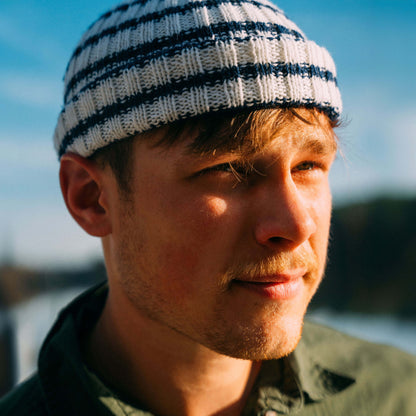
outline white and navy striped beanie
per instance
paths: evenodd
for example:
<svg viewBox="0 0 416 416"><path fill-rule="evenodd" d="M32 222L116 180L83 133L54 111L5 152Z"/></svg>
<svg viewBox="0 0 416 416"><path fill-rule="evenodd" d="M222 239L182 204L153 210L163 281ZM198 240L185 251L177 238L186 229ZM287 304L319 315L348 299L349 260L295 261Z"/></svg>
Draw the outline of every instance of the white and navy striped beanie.
<svg viewBox="0 0 416 416"><path fill-rule="evenodd" d="M64 105L59 117L53 140L59 157L70 151L86 157L92 155L96 150L116 141L180 120L212 112L277 107L313 107L323 110L332 120L339 117L342 104L337 84L335 65L327 50L310 41L274 4L266 0L127 0L103 15L87 30L69 62L65 78Z"/></svg>

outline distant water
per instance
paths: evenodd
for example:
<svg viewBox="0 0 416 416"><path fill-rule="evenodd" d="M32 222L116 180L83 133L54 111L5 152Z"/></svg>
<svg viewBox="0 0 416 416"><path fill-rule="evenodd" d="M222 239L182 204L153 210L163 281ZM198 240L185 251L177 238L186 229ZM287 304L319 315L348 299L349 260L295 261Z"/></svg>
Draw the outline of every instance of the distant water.
<svg viewBox="0 0 416 416"><path fill-rule="evenodd" d="M378 343L394 346L402 350L410 353L416 355L416 320L405 320L389 315L369 315L349 312L345 313L336 312L326 309L319 309L308 314L308 319L315 322L335 328L343 332L357 337L366 340Z"/></svg>
<svg viewBox="0 0 416 416"><path fill-rule="evenodd" d="M60 309L86 288L81 287L68 290L51 292L37 297L13 309L11 315L17 328L16 337L18 349L18 373L20 382L35 370L38 352L43 340L54 321ZM404 321L394 317L385 315L372 316L352 313L337 313L324 309L320 309L308 314L308 319L340 330L363 339L376 342L395 346L401 349L416 355L416 321Z"/></svg>
<svg viewBox="0 0 416 416"><path fill-rule="evenodd" d="M86 288L84 287L78 287L57 291L52 291L38 296L18 306L11 311L12 318L16 327L17 361L17 373L19 382L23 380L33 373L36 368L38 353L44 339L61 309Z"/></svg>

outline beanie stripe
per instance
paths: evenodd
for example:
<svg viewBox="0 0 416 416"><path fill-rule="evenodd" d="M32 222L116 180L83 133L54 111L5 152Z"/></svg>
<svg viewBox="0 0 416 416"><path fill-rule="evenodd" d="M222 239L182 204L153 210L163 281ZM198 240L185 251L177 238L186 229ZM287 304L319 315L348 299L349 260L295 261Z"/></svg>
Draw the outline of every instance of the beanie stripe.
<svg viewBox="0 0 416 416"><path fill-rule="evenodd" d="M59 156L70 150L86 157L100 148L118 140L179 120L211 112L274 107L302 106L318 108L326 112L331 119L336 119L341 111L341 99L337 84L335 65L327 51L306 38L296 25L268 0L129 0L102 16L85 34L69 63L65 79L65 100L54 135L55 146Z"/></svg>
<svg viewBox="0 0 416 416"><path fill-rule="evenodd" d="M273 18L265 22L264 9L259 9L260 3L247 0L235 2L224 1L211 1L212 5L207 11L210 15L209 22L196 22L196 6L200 13L204 2L193 2L182 7L175 7L175 9L184 9L184 12L163 16L158 13L156 19L148 20L155 12L124 21L117 26L103 27L98 24L93 36L85 38L75 52L67 69L65 103L70 92L77 82L89 74L101 69L106 65L113 65L115 61L128 59L138 53L149 54L154 52L165 53L175 45L184 46L179 43L189 41L197 42L203 39L214 40L214 36L229 38L231 32L237 38L258 36L277 37L287 33L295 38L304 40L304 36L296 26L284 16L282 12L276 13L277 8L273 7ZM223 20L222 15L226 9L228 16L238 16L239 20ZM123 45L122 39L131 38L127 44ZM234 3L244 3L244 7L236 7Z"/></svg>
<svg viewBox="0 0 416 416"><path fill-rule="evenodd" d="M298 74L305 79L315 77L321 78L336 85L336 79L332 71L328 67L328 53L311 42L309 49L303 50L305 45L293 40L285 40L286 49L292 50L292 57L273 47L274 38L257 40L250 44L246 42L236 43L235 56L231 61L227 55L227 44L220 45L209 40L210 45L205 48L189 48L178 47L177 54L168 58L164 56L148 62L143 66L130 62L121 67L103 75L81 89L73 100L66 105L66 112L71 116L65 117L67 133L63 139L65 143L70 141L77 131L82 132L85 125L89 124L81 114L85 112L84 103L90 102L87 108L95 109L98 117L103 117L101 113L107 104L107 95L108 86L106 80L111 78L112 90L117 92L110 104L121 103L129 102L134 105L142 100L148 102L160 94L166 95L176 93L191 86L199 87L205 82L210 83L241 77L253 77L257 75L273 74L277 77L285 77ZM167 79L158 79L157 74L166 74ZM309 61L298 63L300 56L305 57ZM125 86L129 84L136 87L127 91ZM260 55L265 50L270 51L267 57ZM253 52L255 53L257 62L253 62ZM72 131L74 127L79 124L79 130ZM293 60L293 62L284 62L284 58ZM321 67L315 66L313 62L320 63ZM135 96L133 101L129 98L130 94ZM275 61L268 64L268 60ZM84 92L88 92L87 98Z"/></svg>
<svg viewBox="0 0 416 416"><path fill-rule="evenodd" d="M238 5L242 5L244 3L251 3L255 5L260 6L264 8L268 8L274 12L283 13L278 7L273 4L267 2L263 2L254 0L208 0L195 2L188 4L180 6L177 5L164 7L165 0L160 0L160 11L156 11L148 14L153 16L162 15L166 10L166 14L169 14L169 10L176 8L180 10L180 11L193 8L203 7L211 5L216 5L220 3L229 3ZM106 20L112 16L116 13L121 12L125 12L134 6L144 6L149 0L135 0L128 2L124 3L110 10L97 19L96 23L102 20Z"/></svg>
<svg viewBox="0 0 416 416"><path fill-rule="evenodd" d="M225 82L221 80L217 82L209 83L204 82L202 86L194 86L181 92L181 94L158 94L155 90L154 97L142 102L142 97L132 96L125 102L115 103L111 106L103 108L100 112L84 122L82 127L78 125L70 136L66 137L59 150L59 156L69 151L73 151L83 156L89 156L97 148L103 147L117 140L135 135L139 131L144 131L179 120L197 116L199 114L218 111L233 111L253 109L252 102L256 103L254 108L259 109L273 106L286 107L296 107L300 106L320 108L331 116L330 103L324 102L320 105L316 104L313 98L302 98L298 102L287 98L284 94L278 95L276 89L276 83L273 75L267 75L263 77L230 79ZM312 97L313 88L319 90L327 83L320 78L316 78L314 83L310 87ZM297 84L301 81L298 74L289 78L287 84ZM215 104L208 99L214 95L224 97ZM257 102L256 97L262 93L266 96L264 102ZM251 91L252 95L245 95L244 91ZM336 96L336 89L334 84L333 95ZM225 99L227 106L221 104ZM135 101L141 101L140 105Z"/></svg>
<svg viewBox="0 0 416 416"><path fill-rule="evenodd" d="M309 62L295 63L287 62L264 63L265 66L275 67L284 76L291 73L295 74L297 70L302 76L317 76L336 83L336 78L330 70L324 70L316 66ZM174 73L175 65L178 64L169 58L184 50L179 46L171 51L160 59L154 59L150 62L146 62L134 63L135 71L141 71L140 75L142 88L151 88L155 86L153 80L147 85L145 80L151 80L155 67L166 66L171 68L170 73ZM92 92L98 87L108 78L114 79L114 82L124 82L125 73L132 65L133 61L127 61L126 63L97 77L89 85L84 81L84 86L77 91L77 95L73 98L72 102L74 103L82 99L82 94L88 90ZM208 46L199 47L199 60L210 60L212 53ZM208 74L216 70L215 66L205 65L203 71ZM266 68L264 71L260 65L259 67L260 62L254 64L259 73L268 72ZM181 54L182 60L192 60L192 57L187 57L185 52ZM176 83L181 83L178 77L172 76ZM242 66L250 64L250 62L244 63L244 61L240 60ZM189 74L185 76L189 80ZM217 62L211 60L212 64ZM109 68L114 67L109 64ZM123 78L119 80L120 75ZM197 47L196 43L193 47ZM138 60L143 60L137 57ZM285 73L285 66L287 69Z"/></svg>
<svg viewBox="0 0 416 416"><path fill-rule="evenodd" d="M99 32L83 40L83 43L76 48L71 59L73 59L79 55L85 47L97 44L104 37L109 36L113 36L127 29L137 29L138 26L144 23L152 21L153 23L157 23L161 21L165 21L164 24L173 15L182 14L183 16L187 12L207 7L212 8L217 7L221 4L229 4L241 6L245 4L253 6L260 6L268 8L274 12L282 13L277 7L273 7L251 0L225 0L223 1L209 0L195 2L179 6L169 7L160 11L146 14L139 16L135 14L135 17L115 26L114 25L104 29L101 27ZM106 20L115 13L121 11L125 12L129 8L135 5L142 5L145 1L141 0L140 1L136 1L129 5L125 5L118 7L102 16L98 21Z"/></svg>
<svg viewBox="0 0 416 416"><path fill-rule="evenodd" d="M280 25L266 25L262 23L246 22L228 22L199 29L190 30L186 33L180 34L174 44L171 37L163 37L150 42L141 44L123 51L112 54L94 62L88 66L78 71L68 82L67 91L65 95L65 101L68 102L74 96L80 93L85 86L93 88L99 77L112 76L117 76L127 67L134 65L140 67L151 60L161 57L170 57L182 52L186 48L197 48L201 50L211 47L214 47L217 42L222 40L227 41L230 28L235 29L237 25L240 30L239 35L236 34L232 41L243 44L255 35L264 37L266 39L281 40L284 35L295 40L303 39L297 31L290 30ZM92 54L92 51L87 51L86 55ZM91 78L95 80L89 84Z"/></svg>
<svg viewBox="0 0 416 416"><path fill-rule="evenodd" d="M202 73L177 79L172 83L159 85L129 96L118 97L112 96L111 104L100 108L93 114L84 118L79 114L73 118L74 126L65 136L59 150L60 155L64 154L75 138L86 134L91 127L99 128L108 118L112 119L128 112L139 105L150 107L154 104L156 110L162 99L178 101L182 107L186 103L180 103L182 92L188 92L192 89L201 89L223 84L226 79L232 89L238 89L238 82L249 83L251 79L256 79L258 86L270 87L279 79L286 79L287 85L296 84L299 78L314 80L316 85L322 84L318 90L329 86L329 82L333 84L334 96L336 91L336 79L330 71L306 64L275 63L262 65L258 64L234 67L226 67L211 73ZM268 99L265 92L264 100L258 102L258 97L254 97L256 89L253 89L253 99L246 98L247 104L241 103L237 107L251 108L250 102L257 98L256 108L264 107L268 104L286 104L284 97ZM115 91L119 90L116 79L110 85L101 84L100 91L95 91L95 96L101 96L100 104L105 102L104 97L109 87ZM292 103L293 106L307 105L313 102L313 90ZM119 82L126 84L134 84L137 73L125 74ZM205 111L217 111L231 105L228 101L225 105L220 103L211 106ZM77 113L77 101L73 101L67 111L70 116ZM94 91L87 90L88 97L81 97L81 101L93 100ZM145 130L141 128L136 131L130 132L125 131L119 139ZM329 111L330 103L323 101L320 105L321 109ZM173 120L183 118L174 114L170 114ZM185 117L198 115L186 113ZM235 95L237 91L231 91L230 95ZM96 109L97 107L92 104L89 108ZM131 77L130 82L126 81L126 77ZM335 114L330 113L330 117L334 118ZM153 127L154 123L150 123L149 127Z"/></svg>

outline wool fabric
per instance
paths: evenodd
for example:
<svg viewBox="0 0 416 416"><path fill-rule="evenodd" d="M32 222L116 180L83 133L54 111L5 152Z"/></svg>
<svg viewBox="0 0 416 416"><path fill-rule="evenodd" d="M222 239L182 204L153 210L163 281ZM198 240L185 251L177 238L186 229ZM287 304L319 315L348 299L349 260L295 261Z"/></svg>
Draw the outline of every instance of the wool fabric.
<svg viewBox="0 0 416 416"><path fill-rule="evenodd" d="M96 150L116 141L177 121L204 114L222 111L239 111L275 107L314 107L324 111L333 121L339 117L342 109L341 97L337 84L335 65L327 50L308 40L299 28L274 4L266 0L127 0L101 16L85 33L70 59L65 76L64 104L54 133L54 144L59 157L70 151L85 157L92 155Z"/></svg>

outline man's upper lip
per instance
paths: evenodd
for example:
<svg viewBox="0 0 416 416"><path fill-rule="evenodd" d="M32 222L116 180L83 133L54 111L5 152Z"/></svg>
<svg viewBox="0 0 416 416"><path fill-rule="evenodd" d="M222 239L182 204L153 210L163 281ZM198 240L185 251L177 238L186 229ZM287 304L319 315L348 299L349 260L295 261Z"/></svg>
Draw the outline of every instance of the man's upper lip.
<svg viewBox="0 0 416 416"><path fill-rule="evenodd" d="M306 269L297 269L283 272L264 275L259 275L254 277L246 278L244 276L240 279L237 279L237 281L249 283L265 283L263 284L272 283L284 283L302 278L307 273Z"/></svg>

